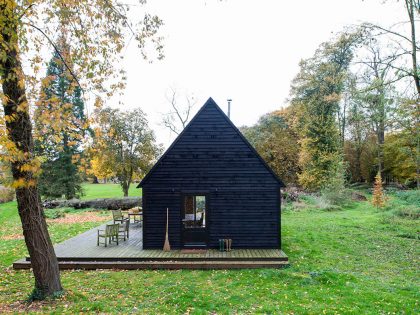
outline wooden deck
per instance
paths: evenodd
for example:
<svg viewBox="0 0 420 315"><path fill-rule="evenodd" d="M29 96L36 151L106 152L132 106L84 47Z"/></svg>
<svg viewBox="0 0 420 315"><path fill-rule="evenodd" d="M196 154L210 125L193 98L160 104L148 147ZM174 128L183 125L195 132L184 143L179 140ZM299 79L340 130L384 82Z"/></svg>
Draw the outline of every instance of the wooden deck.
<svg viewBox="0 0 420 315"><path fill-rule="evenodd" d="M120 241L119 245L97 246L97 228L92 229L56 245L55 250L61 269L220 269L243 268L279 268L288 265L288 257L279 249L234 249L230 252L221 252L215 249L194 251L174 250L167 252L160 250L142 250L142 229L139 223L132 224L130 226L130 236L128 240ZM27 269L31 267L29 257L17 261L12 265L16 269Z"/></svg>

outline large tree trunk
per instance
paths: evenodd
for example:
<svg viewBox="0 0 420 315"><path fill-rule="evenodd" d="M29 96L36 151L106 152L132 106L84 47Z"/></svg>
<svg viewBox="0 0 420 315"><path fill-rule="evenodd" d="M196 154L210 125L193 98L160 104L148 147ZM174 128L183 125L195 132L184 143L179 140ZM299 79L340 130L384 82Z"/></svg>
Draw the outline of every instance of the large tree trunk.
<svg viewBox="0 0 420 315"><path fill-rule="evenodd" d="M128 185L124 182L122 185L122 186L124 197L128 197L128 193L129 189Z"/></svg>
<svg viewBox="0 0 420 315"><path fill-rule="evenodd" d="M124 196L124 197L128 197L129 190L130 184L130 180L125 178L121 183L122 188Z"/></svg>
<svg viewBox="0 0 420 315"><path fill-rule="evenodd" d="M379 127L377 132L378 150L378 171L381 175L382 179L383 178L384 165L384 156L383 151L385 139L385 131L384 120L385 119L381 118L379 123Z"/></svg>
<svg viewBox="0 0 420 315"><path fill-rule="evenodd" d="M416 33L415 22L416 24L415 15L415 9L414 0L405 0L408 15L410 20L411 38L411 43L412 49L411 54L412 60L413 78L415 85L417 93L417 105L416 103L417 112L420 112L420 76L417 64L417 48ZM418 190L420 187L420 150L419 137L417 137L416 168L416 184Z"/></svg>
<svg viewBox="0 0 420 315"><path fill-rule="evenodd" d="M414 0L406 0L405 2L408 15L410 20L411 40L412 51L411 51L413 75L412 74L415 85L418 99L420 99L420 77L417 65L417 51L416 32L415 21L416 23L415 16L415 9Z"/></svg>
<svg viewBox="0 0 420 315"><path fill-rule="evenodd" d="M0 71L3 92L5 96L3 102L8 138L14 144L17 153L10 153L13 158L11 162L13 178L17 185L16 194L19 213L26 245L28 249L35 278L35 288L33 298L40 299L54 295L62 290L57 259L48 232L33 172L23 166L33 165L33 149L32 128L30 119L23 78L23 72L18 53L18 41L17 37L18 17L13 7L13 1L0 3L0 19L3 23L0 33L2 40L3 58L0 58Z"/></svg>
<svg viewBox="0 0 420 315"><path fill-rule="evenodd" d="M362 149L361 145L357 144L356 145L356 151L355 168L355 178L357 178L357 182L362 182L361 167L361 161Z"/></svg>

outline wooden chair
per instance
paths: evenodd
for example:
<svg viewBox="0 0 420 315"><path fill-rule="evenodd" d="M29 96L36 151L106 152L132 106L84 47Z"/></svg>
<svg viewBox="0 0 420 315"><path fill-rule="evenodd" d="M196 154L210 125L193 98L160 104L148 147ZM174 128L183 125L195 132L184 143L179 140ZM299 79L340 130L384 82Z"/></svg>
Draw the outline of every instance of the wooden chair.
<svg viewBox="0 0 420 315"><path fill-rule="evenodd" d="M108 224L105 226L105 230L102 230L98 229L97 242L97 246L101 245L100 244L100 239L104 237L104 244L106 248L107 246L107 241L108 241L110 245L112 241L116 241L117 245L119 245L118 239L119 233L120 224L116 223L118 224Z"/></svg>
<svg viewBox="0 0 420 315"><path fill-rule="evenodd" d="M126 220L121 224L119 224L118 237L119 238L124 240L125 242L129 237L129 222L130 221Z"/></svg>
<svg viewBox="0 0 420 315"><path fill-rule="evenodd" d="M128 218L124 216L121 210L112 210L113 220L114 224L118 222L122 224L126 221L128 220Z"/></svg>

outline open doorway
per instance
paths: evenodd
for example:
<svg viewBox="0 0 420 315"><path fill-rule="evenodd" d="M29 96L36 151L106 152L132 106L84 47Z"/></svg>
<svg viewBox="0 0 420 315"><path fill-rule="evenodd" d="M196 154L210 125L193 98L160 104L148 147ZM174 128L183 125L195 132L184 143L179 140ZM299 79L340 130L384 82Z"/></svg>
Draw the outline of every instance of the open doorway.
<svg viewBox="0 0 420 315"><path fill-rule="evenodd" d="M183 241L184 247L188 247L192 248L196 247L199 248L207 246L207 227L208 223L206 219L207 213L207 195L199 195L189 194L183 196L183 210L182 219Z"/></svg>

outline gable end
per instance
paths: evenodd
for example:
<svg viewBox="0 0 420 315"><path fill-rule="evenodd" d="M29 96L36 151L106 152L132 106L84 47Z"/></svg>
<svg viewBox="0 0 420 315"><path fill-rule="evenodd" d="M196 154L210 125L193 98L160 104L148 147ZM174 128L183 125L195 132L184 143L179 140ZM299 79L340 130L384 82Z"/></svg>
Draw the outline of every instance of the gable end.
<svg viewBox="0 0 420 315"><path fill-rule="evenodd" d="M142 180L137 187L138 188L142 187L148 180L159 166L162 165L164 159L172 149L179 141L194 122L199 117L203 110L209 106L213 106L221 115L228 124L236 133L239 137L253 153L261 163L280 185L281 188L285 186L283 183L250 143L249 142L240 131L232 122L223 111L215 102L211 97L206 102L184 129L165 152L159 159L147 174Z"/></svg>

